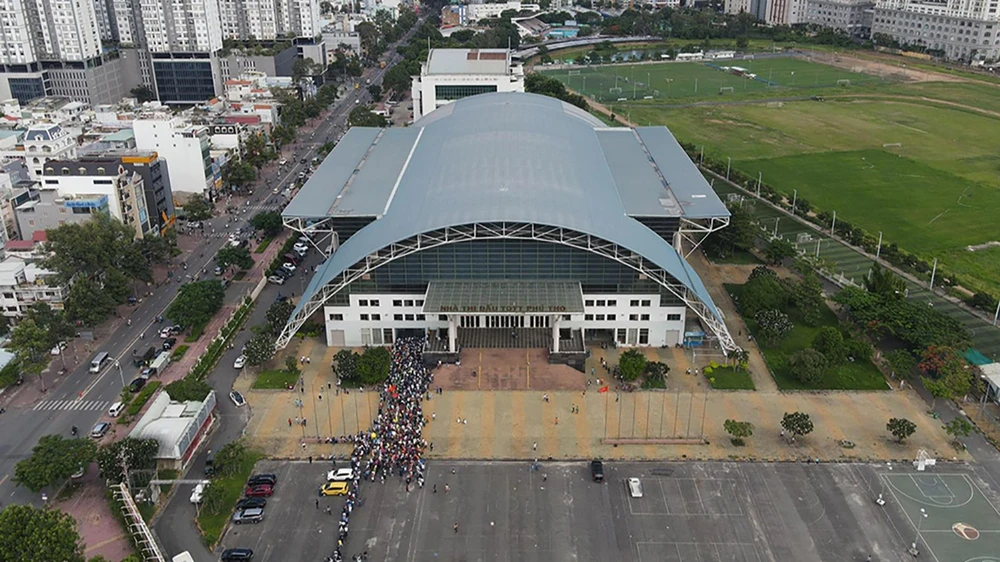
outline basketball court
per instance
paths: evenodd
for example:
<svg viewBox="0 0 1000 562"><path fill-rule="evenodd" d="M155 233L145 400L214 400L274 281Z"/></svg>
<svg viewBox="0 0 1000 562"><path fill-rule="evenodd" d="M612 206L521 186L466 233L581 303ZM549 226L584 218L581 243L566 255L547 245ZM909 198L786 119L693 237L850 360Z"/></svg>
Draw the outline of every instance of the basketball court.
<svg viewBox="0 0 1000 562"><path fill-rule="evenodd" d="M967 473L923 473L880 473L880 478L886 491L885 498L896 505L909 526L899 530L909 543L915 542L921 558L938 562L1000 562L1000 511Z"/></svg>

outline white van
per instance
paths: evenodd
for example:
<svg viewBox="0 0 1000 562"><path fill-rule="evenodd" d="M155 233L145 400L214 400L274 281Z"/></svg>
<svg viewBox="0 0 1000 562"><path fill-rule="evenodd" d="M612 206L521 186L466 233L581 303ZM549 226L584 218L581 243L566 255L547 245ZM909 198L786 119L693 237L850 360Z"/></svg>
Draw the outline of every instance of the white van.
<svg viewBox="0 0 1000 562"><path fill-rule="evenodd" d="M117 401L111 406L108 411L108 415L111 417L117 417L121 414L124 409L124 405L121 401Z"/></svg>
<svg viewBox="0 0 1000 562"><path fill-rule="evenodd" d="M95 357L92 362L89 371L91 373L98 373L106 362L110 360L110 355L106 352L99 352Z"/></svg>

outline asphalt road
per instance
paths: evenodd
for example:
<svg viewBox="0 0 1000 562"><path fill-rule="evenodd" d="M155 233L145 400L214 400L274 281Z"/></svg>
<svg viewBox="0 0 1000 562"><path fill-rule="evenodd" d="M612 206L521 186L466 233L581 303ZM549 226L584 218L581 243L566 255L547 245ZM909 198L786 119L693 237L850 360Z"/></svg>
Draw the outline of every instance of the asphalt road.
<svg viewBox="0 0 1000 562"><path fill-rule="evenodd" d="M161 325L155 322L176 296L181 283L173 282L156 289L151 296L144 296L130 316L132 326L123 325L102 342L99 351L106 351L118 362L111 362L98 374L88 373L91 356L81 358L81 367L61 377L57 386L49 389L41 403L24 408L9 408L2 416L3 430L0 434L0 499L4 503L41 505L41 497L13 484L10 480L16 463L29 455L32 448L43 435L62 434L68 437L72 426L76 426L81 433L87 433L106 413L108 407L117 400L122 387L138 375L138 370L131 364L132 350L162 345L157 333ZM337 102L326 120L317 127L315 135L291 145L296 154L279 170L261 176L250 199L250 212L239 214L239 222L227 225L227 215L205 221L207 230L214 228L221 233L246 225L246 221L257 211L277 208L283 197L275 197L268 185L286 187L308 164L301 164L300 159L307 156L311 158L328 137L332 140L346 130L346 117L355 106L355 98L365 104L369 99L368 89L362 88ZM206 269L210 274L214 267L214 255L227 241L226 236L206 239L203 252L189 260L187 272L175 263L175 279ZM386 71L400 58L393 53L386 69L370 69L360 78L378 85ZM220 365L232 365L232 360L224 359ZM58 368L58 360L53 363L53 368Z"/></svg>

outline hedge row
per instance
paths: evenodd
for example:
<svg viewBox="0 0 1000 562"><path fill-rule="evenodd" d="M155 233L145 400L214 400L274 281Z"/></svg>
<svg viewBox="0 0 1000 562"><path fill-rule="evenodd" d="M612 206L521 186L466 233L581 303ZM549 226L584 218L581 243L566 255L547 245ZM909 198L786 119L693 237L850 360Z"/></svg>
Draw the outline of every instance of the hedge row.
<svg viewBox="0 0 1000 562"><path fill-rule="evenodd" d="M234 336L251 313L253 306L253 300L246 296L244 303L223 327L219 336L212 341L192 368L187 376L195 380L203 380L214 366L220 356L225 351L229 341Z"/></svg>
<svg viewBox="0 0 1000 562"><path fill-rule="evenodd" d="M129 416L136 416L150 398L161 385L161 381L149 381L143 388L127 408L127 412Z"/></svg>
<svg viewBox="0 0 1000 562"><path fill-rule="evenodd" d="M881 259L921 279L929 280L933 265L924 259L899 247L896 243L883 243L879 252L878 247L878 237L851 223L838 217L835 226L835 233L850 244L863 249L870 254L875 254L877 250ZM793 214L828 231L833 225L833 213L815 208L808 200L798 197ZM793 212L792 206L787 196L770 185L762 182L759 189L760 197L789 212ZM991 313L995 310L998 298L987 293L978 293L974 296L960 295L969 305ZM752 192L757 192L757 178L736 169L729 169L729 180ZM962 284L957 276L939 264L935 278L935 284L949 288ZM702 163L703 167L721 175L726 176L728 161L706 157ZM691 159L697 161L700 157L700 149L690 143L680 143Z"/></svg>
<svg viewBox="0 0 1000 562"><path fill-rule="evenodd" d="M286 261L284 255L292 251L297 239L295 236L289 236L286 240L278 254L275 256L267 270L266 276L272 276L276 270Z"/></svg>

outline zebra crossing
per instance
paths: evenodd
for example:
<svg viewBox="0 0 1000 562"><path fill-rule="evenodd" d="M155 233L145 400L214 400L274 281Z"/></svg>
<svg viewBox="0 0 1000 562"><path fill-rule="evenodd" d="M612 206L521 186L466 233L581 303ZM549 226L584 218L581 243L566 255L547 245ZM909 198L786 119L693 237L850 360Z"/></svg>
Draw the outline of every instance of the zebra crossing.
<svg viewBox="0 0 1000 562"><path fill-rule="evenodd" d="M50 411L59 410L70 410L91 411L104 410L110 407L110 401L102 400L86 400L69 399L65 400L44 400L35 405L31 410L38 411L46 410Z"/></svg>

